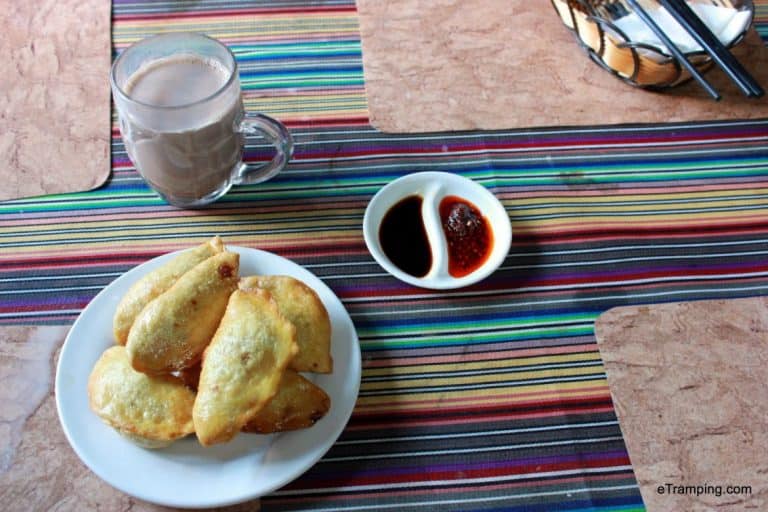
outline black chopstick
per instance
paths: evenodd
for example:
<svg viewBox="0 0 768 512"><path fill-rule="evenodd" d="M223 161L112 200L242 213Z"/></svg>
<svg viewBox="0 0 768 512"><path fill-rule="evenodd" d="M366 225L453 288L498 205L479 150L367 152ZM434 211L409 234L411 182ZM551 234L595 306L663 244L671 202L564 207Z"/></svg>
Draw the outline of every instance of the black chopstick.
<svg viewBox="0 0 768 512"><path fill-rule="evenodd" d="M667 35L663 30L643 8L637 0L627 0L627 2L634 10L644 23L649 26L669 50L676 59L709 94L715 101L719 101L722 97L713 86L707 81L693 64L691 64L684 54Z"/></svg>
<svg viewBox="0 0 768 512"><path fill-rule="evenodd" d="M760 85L728 50L722 43L690 8L683 0L659 0L659 2L698 43L712 58L718 65L739 87L748 97L762 97L765 92Z"/></svg>

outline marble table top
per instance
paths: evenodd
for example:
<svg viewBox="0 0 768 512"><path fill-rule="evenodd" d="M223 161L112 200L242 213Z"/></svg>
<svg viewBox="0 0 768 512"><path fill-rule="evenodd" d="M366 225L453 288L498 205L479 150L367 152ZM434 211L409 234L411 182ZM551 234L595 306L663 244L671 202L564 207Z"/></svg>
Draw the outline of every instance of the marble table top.
<svg viewBox="0 0 768 512"><path fill-rule="evenodd" d="M768 96L756 101L744 97L722 72L713 69L707 76L723 95L723 101L713 102L695 82L663 94L644 91L628 86L594 64L578 45L573 34L563 25L549 1L467 0L442 0L430 2L419 0L358 0L366 88L371 123L382 131L404 133L472 129L498 129L692 121L719 119L751 119L768 117ZM768 83L768 49L755 31L751 29L747 39L734 52L764 86ZM756 4L765 6L765 0L756 0Z"/></svg>
<svg viewBox="0 0 768 512"><path fill-rule="evenodd" d="M36 0L19 2L2 2L3 14L0 18L0 102L0 194L0 200L67 192L80 192L101 186L110 174L110 93L108 76L111 62L110 2L101 0Z"/></svg>
<svg viewBox="0 0 768 512"><path fill-rule="evenodd" d="M649 511L723 511L768 510L768 339L768 298L758 298L706 301L616 308L602 314L596 322L596 335L617 414L644 501ZM727 486L749 486L749 490L729 491ZM692 490L679 489L686 486L697 488Z"/></svg>

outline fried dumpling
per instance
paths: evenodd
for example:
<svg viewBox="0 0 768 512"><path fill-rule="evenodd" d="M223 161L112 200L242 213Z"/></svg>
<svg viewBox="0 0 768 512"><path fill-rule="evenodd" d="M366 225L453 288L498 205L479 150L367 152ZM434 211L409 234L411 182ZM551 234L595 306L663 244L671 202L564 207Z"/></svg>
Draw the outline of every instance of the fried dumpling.
<svg viewBox="0 0 768 512"><path fill-rule="evenodd" d="M88 392L90 407L103 421L130 439L145 447L154 448L165 446L177 439L193 433L192 411L195 394L179 380L169 376L153 377L133 370L124 346L113 346L105 351L95 365L88 382Z"/></svg>
<svg viewBox="0 0 768 512"><path fill-rule="evenodd" d="M244 432L264 434L306 428L312 426L327 413L330 408L331 402L325 391L293 370L287 370L282 378L277 395L242 428Z"/></svg>
<svg viewBox="0 0 768 512"><path fill-rule="evenodd" d="M329 317L326 309L314 290L298 279L287 276L273 275L275 276L252 276L241 279L239 286L243 290L262 289L269 291L281 312L296 327L299 352L292 362L290 368L300 372L331 373L333 365L330 351L331 337L331 327Z"/></svg>
<svg viewBox="0 0 768 512"><path fill-rule="evenodd" d="M193 410L195 429L200 443L205 446L227 441L233 438L241 428L275 396L286 368L298 350L294 326L281 313L268 292L263 290L247 291L237 290L231 296L224 315L213 339L204 354L197 395Z"/></svg>
<svg viewBox="0 0 768 512"><path fill-rule="evenodd" d="M198 387L201 370L201 362L198 363L190 367L174 372L174 375L178 376L182 380L186 386L195 391L197 391Z"/></svg>
<svg viewBox="0 0 768 512"><path fill-rule="evenodd" d="M153 300L141 311L129 333L126 347L133 366L136 370L151 374L168 373L192 366L200 360L203 351L212 338L225 311L229 296L237 288L239 254L225 251L203 261L180 277L172 287Z"/></svg>
<svg viewBox="0 0 768 512"><path fill-rule="evenodd" d="M224 251L224 247L220 238L217 236L207 242L197 247L183 252L167 263L144 276L134 284L122 298L117 308L113 321L113 331L116 344L125 345L129 331L137 316L148 303L167 290L185 273L195 266L208 258Z"/></svg>

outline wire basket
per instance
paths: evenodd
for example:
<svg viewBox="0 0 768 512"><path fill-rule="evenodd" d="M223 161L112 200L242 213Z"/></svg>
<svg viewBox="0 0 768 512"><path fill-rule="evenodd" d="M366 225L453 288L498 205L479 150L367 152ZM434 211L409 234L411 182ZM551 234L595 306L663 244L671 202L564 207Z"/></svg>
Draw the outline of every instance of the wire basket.
<svg viewBox="0 0 768 512"><path fill-rule="evenodd" d="M602 67L631 85L651 89L664 89L676 86L690 80L691 76L679 63L662 48L633 41L615 25L614 21L630 13L632 9L622 0L551 0L562 21L576 36L580 44L587 52L591 59ZM751 0L689 0L689 4L696 2L749 11L749 21L741 32L730 41L723 44L730 49L742 41L754 19L754 6ZM691 63L702 73L707 71L712 65L712 59L703 51L684 53Z"/></svg>

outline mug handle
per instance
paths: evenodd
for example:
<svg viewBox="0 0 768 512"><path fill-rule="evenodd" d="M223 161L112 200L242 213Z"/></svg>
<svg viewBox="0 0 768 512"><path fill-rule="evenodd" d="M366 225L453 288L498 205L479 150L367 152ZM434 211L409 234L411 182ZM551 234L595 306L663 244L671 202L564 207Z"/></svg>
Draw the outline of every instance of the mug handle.
<svg viewBox="0 0 768 512"><path fill-rule="evenodd" d="M270 162L263 164L250 164L242 162L233 183L237 185L258 183L268 180L280 172L292 157L293 151L293 139L287 128L280 122L264 114L245 112L243 121L236 127L236 131L246 136L251 135L262 135L276 147L276 154Z"/></svg>

